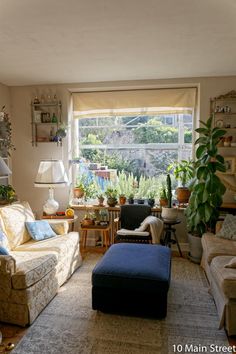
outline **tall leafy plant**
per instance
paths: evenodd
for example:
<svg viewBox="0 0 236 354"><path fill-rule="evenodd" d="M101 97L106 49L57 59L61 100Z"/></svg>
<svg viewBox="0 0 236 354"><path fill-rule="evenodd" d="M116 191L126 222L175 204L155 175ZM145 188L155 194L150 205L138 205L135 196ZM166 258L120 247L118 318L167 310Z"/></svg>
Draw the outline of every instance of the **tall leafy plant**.
<svg viewBox="0 0 236 354"><path fill-rule="evenodd" d="M219 212L218 208L222 203L222 199L226 189L217 174L217 172L225 172L226 170L224 163L224 159L218 152L217 144L219 143L220 138L227 132L217 127L212 127L213 117L210 117L206 122L200 121L202 126L195 131L201 135L196 141L194 145L198 145L196 152L195 173L195 177L192 186L192 191L188 206L186 211L188 230L193 234L200 236L205 232L209 230L214 230L214 228L219 216Z"/></svg>

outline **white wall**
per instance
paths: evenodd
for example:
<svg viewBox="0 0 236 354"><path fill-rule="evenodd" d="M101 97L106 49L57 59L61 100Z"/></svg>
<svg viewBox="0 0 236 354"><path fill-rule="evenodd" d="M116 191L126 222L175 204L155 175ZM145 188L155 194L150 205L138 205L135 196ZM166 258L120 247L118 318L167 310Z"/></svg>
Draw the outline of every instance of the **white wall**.
<svg viewBox="0 0 236 354"><path fill-rule="evenodd" d="M34 210L40 212L44 201L47 197L48 191L41 188L35 188L33 183L37 172L38 165L40 160L46 158L50 158L63 159L66 167L68 167L68 140L64 139L62 148L50 143L40 144L36 147L32 147L31 140L31 111L30 104L35 95L48 94L56 94L58 98L62 100L62 105L63 109L62 116L62 121L67 121L68 117L68 110L70 102L70 90L101 88L108 89L113 87L120 88L129 88L150 86L154 85L159 87L168 85L199 84L200 90L200 119L205 120L209 117L209 101L210 97L218 96L236 88L236 76L233 77L200 78L157 80L122 82L75 84L48 86L36 86L14 87L10 87L11 103L11 117L13 129L13 141L16 147L16 151L12 154L13 180L13 185L16 190L18 195L21 200L28 200ZM60 203L62 209L67 206L69 198L69 188L56 189L55 196ZM0 94L3 89L4 92L3 97L9 102L8 89L0 85ZM0 96L0 103L5 100Z"/></svg>

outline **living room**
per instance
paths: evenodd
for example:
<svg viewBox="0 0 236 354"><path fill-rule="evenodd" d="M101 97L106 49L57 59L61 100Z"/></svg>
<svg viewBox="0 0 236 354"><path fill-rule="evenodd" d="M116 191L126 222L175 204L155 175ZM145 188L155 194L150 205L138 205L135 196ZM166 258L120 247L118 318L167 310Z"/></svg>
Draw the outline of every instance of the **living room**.
<svg viewBox="0 0 236 354"><path fill-rule="evenodd" d="M12 173L9 177L9 183L14 187L19 201L27 201L37 219L41 218L45 201L48 196L48 188L36 188L35 184L40 162L44 160L62 160L69 182L61 188L56 188L54 194L62 212L68 209L76 182L77 165L72 161L77 157L75 150L77 112L75 108L76 96L84 93L121 92L183 90L195 89L195 100L192 109L192 129L191 158L196 156L194 142L197 137L195 129L200 127L200 120L206 122L211 113L210 106L211 100L236 90L235 51L233 44L235 29L235 4L231 1L172 1L104 1L100 2L76 0L33 3L28 0L3 2L1 6L1 34L0 105L8 113L11 124L11 139L15 149L11 149L7 162ZM197 344L200 353L208 345L228 346L235 343L231 333L220 326L219 299L209 297L207 282L201 267L187 259L189 248L187 239L186 218L181 210L181 224L176 228L184 258L179 257L179 252L173 247L173 288L169 294L166 320L152 320L136 317L108 315L99 322L100 313L91 309L90 279L92 270L106 249L98 251L98 247L87 247L86 251L81 248L83 261L78 270L83 269L87 276L80 289L76 281L81 275L77 272L63 285L62 289L26 330L0 322L3 338L7 327L7 336L4 341L16 343L15 353L39 353L36 341L40 342L41 352L50 353L67 350L72 353L106 352L123 353L159 353L197 351ZM59 142L41 141L33 129L35 116L31 108L36 98L45 103L50 98L60 101L62 123L66 126L66 136ZM74 327L70 344L63 336L64 327L61 322L57 328L56 323L64 320L70 326L70 320ZM234 188L228 186L222 202L235 206ZM236 149L233 144L230 148L223 150L225 156L234 160ZM183 310L183 306L196 317L193 324ZM55 340L51 341L47 322L56 329L53 333ZM69 307L70 297L76 297L76 289L81 297ZM85 213L77 208L74 213L81 219ZM113 345L115 334L124 338ZM188 281L178 281L181 271ZM195 313L194 302L197 302L200 314ZM142 333L142 328L147 325L152 330ZM74 311L76 315L72 318L64 316ZM81 345L75 338L77 330L81 340ZM39 336L39 329L44 327L41 340ZM78 231L78 219L74 226L74 232ZM86 331L90 330L94 337L92 340ZM154 331L158 332L156 340L152 339ZM21 337L26 338L23 344L18 343ZM81 326L76 322L83 318ZM198 295L190 288L200 291ZM185 320L188 325L180 327ZM93 329L98 324L100 331ZM183 322L179 308L183 311ZM172 300L178 295L178 302ZM57 304L61 310L56 313ZM6 350L5 344L0 350ZM42 345L48 340L49 345ZM17 340L13 339L17 332ZM168 343L164 345L164 337ZM193 278L197 279L194 285Z"/></svg>

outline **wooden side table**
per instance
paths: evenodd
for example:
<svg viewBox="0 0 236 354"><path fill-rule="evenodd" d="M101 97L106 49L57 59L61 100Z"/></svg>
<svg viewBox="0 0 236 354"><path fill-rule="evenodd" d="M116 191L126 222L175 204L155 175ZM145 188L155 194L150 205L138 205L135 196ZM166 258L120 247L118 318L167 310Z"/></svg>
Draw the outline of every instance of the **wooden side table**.
<svg viewBox="0 0 236 354"><path fill-rule="evenodd" d="M82 226L81 225L79 230L80 230L82 234L82 247L85 248L86 248L87 236L88 231L100 231L101 233L102 238L104 245L105 243L106 250L110 244L110 240L109 233L110 229L110 225L108 222L108 224L103 226L101 225Z"/></svg>

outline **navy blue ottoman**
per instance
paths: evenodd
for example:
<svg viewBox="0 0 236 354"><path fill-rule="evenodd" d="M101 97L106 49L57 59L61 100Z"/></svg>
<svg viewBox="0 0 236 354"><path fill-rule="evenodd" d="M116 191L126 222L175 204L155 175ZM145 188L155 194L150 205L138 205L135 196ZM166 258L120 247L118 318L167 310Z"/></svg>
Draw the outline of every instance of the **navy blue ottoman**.
<svg viewBox="0 0 236 354"><path fill-rule="evenodd" d="M119 312L130 314L162 318L166 316L167 310L167 295L170 283L171 269L171 253L170 248L161 245L120 243L112 245L95 267L92 273L92 309L97 310L116 313Z"/></svg>

